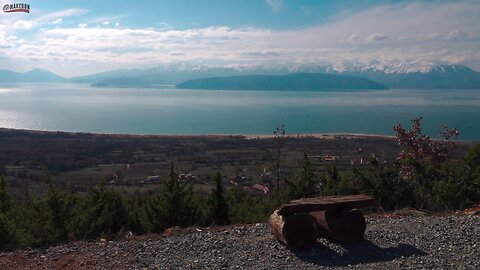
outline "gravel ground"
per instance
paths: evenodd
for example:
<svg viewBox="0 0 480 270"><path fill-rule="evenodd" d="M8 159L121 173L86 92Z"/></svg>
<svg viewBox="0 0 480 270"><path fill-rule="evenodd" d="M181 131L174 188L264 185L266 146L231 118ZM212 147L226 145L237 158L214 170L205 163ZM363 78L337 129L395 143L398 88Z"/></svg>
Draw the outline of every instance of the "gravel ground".
<svg viewBox="0 0 480 270"><path fill-rule="evenodd" d="M313 250L305 252L294 252L287 250L277 242L267 224L259 224L208 229L203 228L183 230L178 234L171 236L134 237L127 240L116 242L90 242L80 241L46 249L25 250L9 253L0 253L0 269L7 269L195 269L337 269L341 268L374 269L480 269L480 215L450 215L442 216L380 218L368 218L366 238L363 242L352 246L342 246L321 238Z"/></svg>

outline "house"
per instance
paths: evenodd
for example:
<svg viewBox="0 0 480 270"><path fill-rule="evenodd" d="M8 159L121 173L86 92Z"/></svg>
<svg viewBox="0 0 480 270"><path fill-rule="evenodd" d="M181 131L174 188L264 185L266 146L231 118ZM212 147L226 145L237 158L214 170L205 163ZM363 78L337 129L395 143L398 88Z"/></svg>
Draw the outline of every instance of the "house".
<svg viewBox="0 0 480 270"><path fill-rule="evenodd" d="M190 173L182 173L178 175L178 181L190 181L195 179L197 177L195 176Z"/></svg>
<svg viewBox="0 0 480 270"><path fill-rule="evenodd" d="M334 161L339 159L341 157L337 156L327 155L323 157L323 160L326 161Z"/></svg>
<svg viewBox="0 0 480 270"><path fill-rule="evenodd" d="M275 173L275 169L271 167L264 167L263 170L263 175L273 175Z"/></svg>
<svg viewBox="0 0 480 270"><path fill-rule="evenodd" d="M233 177L232 177L230 181L233 182L238 183L242 181L240 176L235 176Z"/></svg>
<svg viewBox="0 0 480 270"><path fill-rule="evenodd" d="M253 189L255 189L259 191L263 192L263 194L268 195L272 192L270 190L266 185L260 184L254 184L253 187Z"/></svg>

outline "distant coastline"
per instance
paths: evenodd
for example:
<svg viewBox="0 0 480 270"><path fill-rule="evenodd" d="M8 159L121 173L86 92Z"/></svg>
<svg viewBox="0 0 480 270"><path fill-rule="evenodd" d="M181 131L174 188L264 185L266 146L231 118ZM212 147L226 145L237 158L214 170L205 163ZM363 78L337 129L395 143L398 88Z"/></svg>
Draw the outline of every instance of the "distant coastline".
<svg viewBox="0 0 480 270"><path fill-rule="evenodd" d="M60 134L68 136L93 136L119 138L151 138L155 139L164 138L182 138L186 139L193 138L206 138L211 139L232 137L250 140L257 139L272 139L276 136L272 134L240 134L236 133L228 134L230 133L204 134L143 134L121 133L93 132L70 131L52 130L19 129L18 129L0 127L0 134L11 133L21 133L35 135L49 135ZM309 138L325 140L346 139L369 139L392 140L396 139L394 135L359 133L353 133L339 132L337 133L290 133L286 134L287 138ZM460 143L475 143L480 141L475 139L469 140L456 139L456 141Z"/></svg>
<svg viewBox="0 0 480 270"><path fill-rule="evenodd" d="M196 138L200 137L213 138L236 137L241 137L247 139L271 139L276 136L272 134L230 134L226 133L212 134L139 134L117 133L93 132L70 131L52 130L19 129L7 128L0 127L0 133L12 133L19 132L17 133L46 134L63 134L72 136L79 135L102 136L124 137L129 138L133 137L154 138L163 138L161 137L170 138L174 137L177 138ZM292 138L307 138L326 139L328 140L340 138L344 139L361 138L395 139L395 136L391 135L374 134L352 133L347 133L341 132L339 133L292 133L286 134L287 137Z"/></svg>

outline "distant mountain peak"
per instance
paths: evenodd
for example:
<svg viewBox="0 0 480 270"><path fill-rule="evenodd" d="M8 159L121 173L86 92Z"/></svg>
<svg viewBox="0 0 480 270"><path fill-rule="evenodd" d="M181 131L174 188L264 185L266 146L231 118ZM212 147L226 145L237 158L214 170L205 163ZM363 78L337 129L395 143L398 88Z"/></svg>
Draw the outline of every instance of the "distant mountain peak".
<svg viewBox="0 0 480 270"><path fill-rule="evenodd" d="M0 82L65 82L66 79L56 74L45 69L37 68L33 69L23 73L14 72L12 71L0 70Z"/></svg>
<svg viewBox="0 0 480 270"><path fill-rule="evenodd" d="M48 70L41 68L34 68L28 71L23 73L24 74L50 74L55 75L60 77L60 76Z"/></svg>

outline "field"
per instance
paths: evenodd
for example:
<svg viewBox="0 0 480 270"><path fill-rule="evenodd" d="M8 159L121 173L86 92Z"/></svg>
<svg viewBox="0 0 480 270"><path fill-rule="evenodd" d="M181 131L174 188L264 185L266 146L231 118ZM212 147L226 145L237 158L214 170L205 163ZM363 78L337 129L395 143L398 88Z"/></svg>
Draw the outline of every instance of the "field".
<svg viewBox="0 0 480 270"><path fill-rule="evenodd" d="M243 177L242 184L249 185L262 182L261 177L265 170L274 166L276 151L275 137L271 136L213 135L172 136L95 134L0 129L0 175L4 175L9 189L18 198L44 191L45 185L43 180L47 170L57 187L75 192L83 192L102 181L125 193L154 191L168 176L169 163L173 160L177 174L191 174L188 180L193 183L195 189L208 190L216 172L220 171L226 184L235 176ZM369 157L373 155L383 162L393 161L398 153L399 148L394 138L382 136L337 134L333 135L306 135L297 134L284 136L284 145L281 151L281 169L283 178L294 178L301 165L304 153L309 155L314 170L319 173L326 168L335 165L341 170L353 162L358 166L365 166ZM471 146L472 142L458 142L455 156L459 157ZM158 176L159 181L146 182L147 176ZM325 161L324 156L338 156L337 160Z"/></svg>

